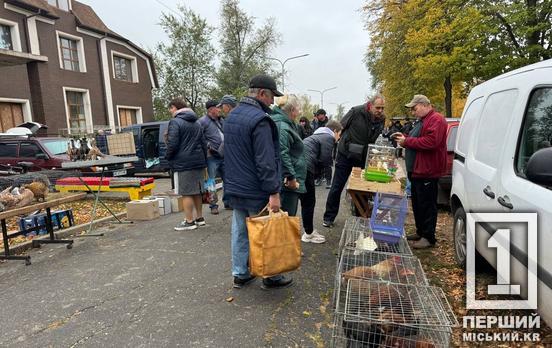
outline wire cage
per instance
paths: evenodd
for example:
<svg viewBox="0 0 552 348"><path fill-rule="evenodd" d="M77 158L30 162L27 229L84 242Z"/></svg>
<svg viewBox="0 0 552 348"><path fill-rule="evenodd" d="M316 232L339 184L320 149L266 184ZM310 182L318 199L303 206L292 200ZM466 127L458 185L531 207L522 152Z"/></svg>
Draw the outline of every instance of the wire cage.
<svg viewBox="0 0 552 348"><path fill-rule="evenodd" d="M357 244L361 238L374 237L374 235L370 226L370 219L359 217L349 217L346 221L340 240L338 250L338 262L344 249L356 249L358 254L364 250ZM390 243L380 240L373 240L378 247L373 251L398 254L413 255L406 239L402 238L396 243Z"/></svg>
<svg viewBox="0 0 552 348"><path fill-rule="evenodd" d="M408 205L406 196L393 194L383 193L377 192L374 199L374 204L370 221L370 226L374 234L374 238L378 240L390 243L398 243L404 232L404 224L408 211Z"/></svg>
<svg viewBox="0 0 552 348"><path fill-rule="evenodd" d="M344 305L346 297L346 293L347 283L349 279L358 279L379 281L413 285L429 285L420 262L418 258L414 256L375 252L365 252L359 253L352 249L345 249L342 253L336 274L334 293L334 302L336 310L340 310Z"/></svg>
<svg viewBox="0 0 552 348"><path fill-rule="evenodd" d="M408 347L410 341L413 347L447 347L451 336L442 334L449 332L451 327L459 325L442 290L435 287L381 282L358 279L349 279L347 283L345 305L336 312L336 321L333 334L335 346L344 346L336 344L345 341L347 347Z"/></svg>
<svg viewBox="0 0 552 348"><path fill-rule="evenodd" d="M387 332L393 326L387 326L380 324L367 322L363 320L354 320L350 318L345 319L345 314L336 314L334 318L332 337L330 347L341 348L374 348L378 347L385 348L450 348L452 331L450 327L426 328L404 325L398 330Z"/></svg>

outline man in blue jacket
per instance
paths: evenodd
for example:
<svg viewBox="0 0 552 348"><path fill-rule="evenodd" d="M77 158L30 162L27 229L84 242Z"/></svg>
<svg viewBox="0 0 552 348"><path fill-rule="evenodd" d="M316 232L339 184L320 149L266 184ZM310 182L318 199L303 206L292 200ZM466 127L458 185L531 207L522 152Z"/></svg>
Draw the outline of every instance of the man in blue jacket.
<svg viewBox="0 0 552 348"><path fill-rule="evenodd" d="M279 140L277 127L269 115L271 111L269 105L274 104L274 96L283 96L278 90L274 79L266 75L257 75L250 80L248 96L244 97L236 108L231 111L224 125L224 146L225 150L224 163L226 169L225 186L225 194L233 209L232 234L231 238L232 252L232 267L233 283L235 288L240 288L256 279L249 272L248 266L249 252L249 243L246 222L246 217L258 214L268 203L271 210L276 212L280 209L281 171ZM293 279L280 275L263 279L262 289L284 288L291 285Z"/></svg>
<svg viewBox="0 0 552 348"><path fill-rule="evenodd" d="M223 120L220 114L220 110L218 107L218 101L210 100L206 104L207 114L199 119L199 122L203 129L204 135L207 142L207 147L208 151L207 156L207 166L209 179L215 180L218 173L224 181L223 147L224 134L223 133ZM212 199L210 203L211 214L215 215L219 214L218 205L217 203L218 199L217 194L215 189L212 196ZM228 206L227 202L224 202L225 206Z"/></svg>

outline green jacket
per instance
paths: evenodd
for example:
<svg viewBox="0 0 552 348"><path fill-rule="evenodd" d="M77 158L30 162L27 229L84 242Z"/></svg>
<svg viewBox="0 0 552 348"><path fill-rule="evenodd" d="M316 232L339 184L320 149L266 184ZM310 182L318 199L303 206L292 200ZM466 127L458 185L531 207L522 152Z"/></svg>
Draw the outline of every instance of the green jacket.
<svg viewBox="0 0 552 348"><path fill-rule="evenodd" d="M300 186L297 190L292 190L293 192L302 193L306 192L305 182L307 171L306 161L304 155L304 146L298 131L297 125L291 120L285 112L278 107L274 107L271 117L277 125L279 135L279 139L282 167L282 181L285 178L297 180Z"/></svg>

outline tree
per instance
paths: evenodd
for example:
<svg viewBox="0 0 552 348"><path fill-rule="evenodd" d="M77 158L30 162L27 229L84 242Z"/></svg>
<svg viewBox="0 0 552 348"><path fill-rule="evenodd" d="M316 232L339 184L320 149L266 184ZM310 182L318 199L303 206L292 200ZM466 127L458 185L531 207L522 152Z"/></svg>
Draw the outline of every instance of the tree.
<svg viewBox="0 0 552 348"><path fill-rule="evenodd" d="M163 13L161 17L161 25L163 29L169 36L169 44L161 43L157 46L157 51L154 55L156 62L158 75L161 87L155 92L154 104L157 118L167 118L166 108L169 100L175 97L183 97L194 111L199 111L203 106L202 101L206 99L209 91L212 87L213 78L215 50L211 42L211 38L214 28L208 25L206 21L191 10L179 5L178 17L172 14Z"/></svg>
<svg viewBox="0 0 552 348"><path fill-rule="evenodd" d="M311 104L312 101L310 96L304 94L302 95L298 95L299 101L301 106L302 114L301 112L301 117L305 117L309 120L312 120L315 111L320 107L316 104Z"/></svg>
<svg viewBox="0 0 552 348"><path fill-rule="evenodd" d="M215 95L221 95L231 93L237 96L244 95L250 78L259 73L270 73L270 63L267 58L269 54L280 42L280 34L276 31L275 20L270 18L259 28L255 30L255 19L239 7L239 0L222 0L220 33L221 61L220 66L216 74L217 85Z"/></svg>
<svg viewBox="0 0 552 348"><path fill-rule="evenodd" d="M339 121L340 121L345 114L345 105L343 104L337 104L336 111L335 119Z"/></svg>

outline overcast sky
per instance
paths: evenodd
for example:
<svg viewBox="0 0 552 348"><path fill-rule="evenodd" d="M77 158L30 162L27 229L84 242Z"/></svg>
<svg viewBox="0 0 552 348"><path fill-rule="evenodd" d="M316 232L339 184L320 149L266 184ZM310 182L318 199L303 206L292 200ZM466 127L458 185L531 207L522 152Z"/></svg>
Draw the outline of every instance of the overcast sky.
<svg viewBox="0 0 552 348"><path fill-rule="evenodd" d="M346 103L346 109L364 102L367 96L371 94L370 77L363 62L363 56L369 41L368 33L363 28L362 16L359 10L363 2L359 0L283 0L279 1L241 0L241 7L257 19L257 26L268 17L276 18L278 31L282 34L282 43L271 56L284 60L289 57L309 53L308 57L292 60L285 64L286 76L286 92L310 95L313 103L320 103L320 94L306 91L310 89L322 90L336 86L336 90L329 91L324 94L324 108L333 114L336 107L335 103ZM166 36L158 24L161 13L170 11L158 1L175 10L177 3L184 4L206 19L212 25L217 27L219 23L220 2L215 0L79 0L92 6L109 28L145 48L154 47L157 42L167 40ZM218 42L218 31L214 36L216 45ZM275 68L281 69L281 65L276 62Z"/></svg>

